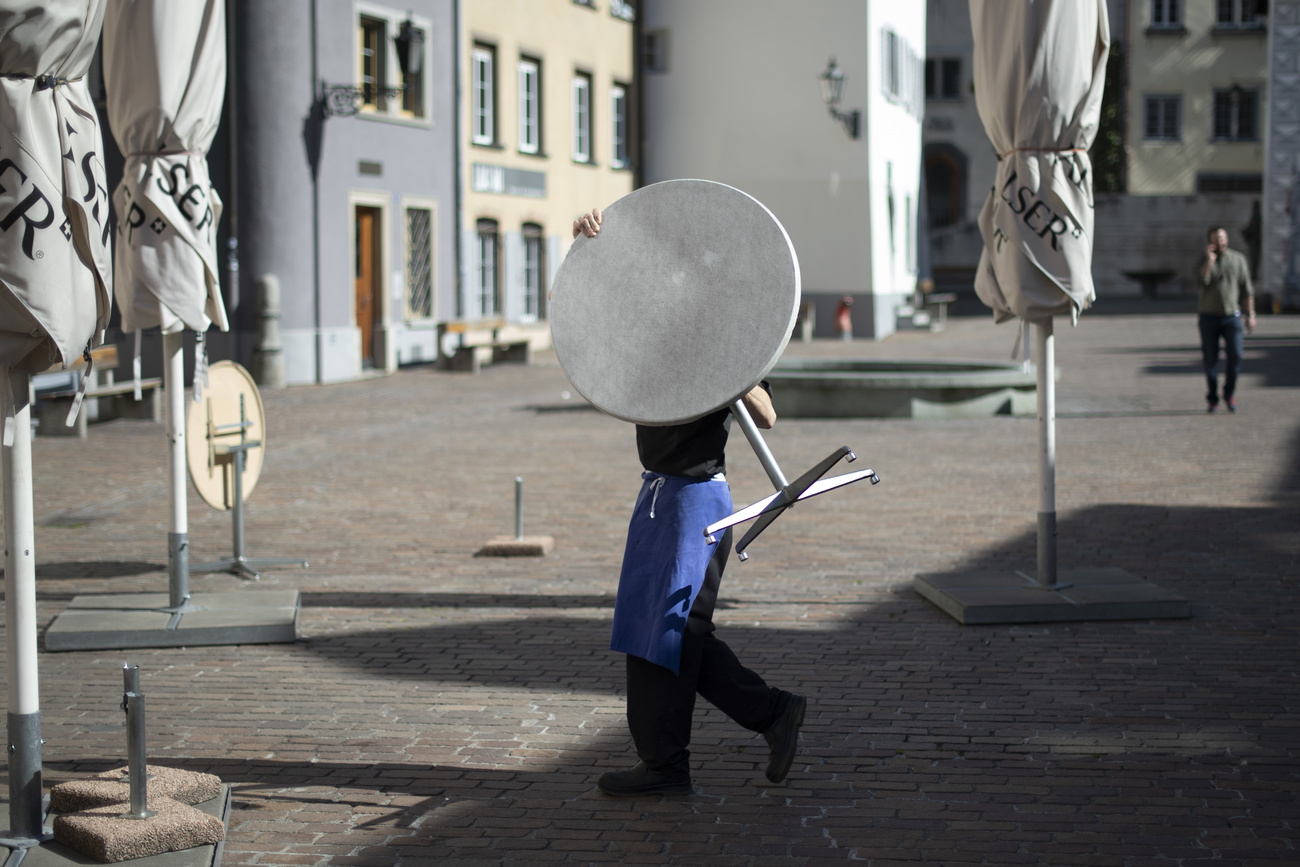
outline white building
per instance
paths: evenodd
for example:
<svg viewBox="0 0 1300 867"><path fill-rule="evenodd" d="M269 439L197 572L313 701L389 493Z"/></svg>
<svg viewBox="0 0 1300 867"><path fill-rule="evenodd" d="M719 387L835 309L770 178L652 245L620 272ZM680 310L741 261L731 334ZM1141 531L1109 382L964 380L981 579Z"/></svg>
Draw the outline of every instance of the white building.
<svg viewBox="0 0 1300 867"><path fill-rule="evenodd" d="M916 287L926 4L852 0L824 0L815 4L796 4L775 0L646 0L642 6L644 123L643 177L646 183L677 178L699 178L727 183L754 196L772 211L788 231L799 257L805 300L816 303L816 334L831 335L835 304L842 295L854 295L854 333L859 336L881 338L895 331L898 307L910 299ZM859 113L858 136L827 112L819 80L832 57L845 78L839 113Z"/></svg>

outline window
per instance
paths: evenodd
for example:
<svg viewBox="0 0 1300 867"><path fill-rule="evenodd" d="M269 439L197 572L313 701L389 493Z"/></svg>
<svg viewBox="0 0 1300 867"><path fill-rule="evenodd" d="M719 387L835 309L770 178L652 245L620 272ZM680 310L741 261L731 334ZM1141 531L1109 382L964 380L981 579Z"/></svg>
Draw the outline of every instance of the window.
<svg viewBox="0 0 1300 867"><path fill-rule="evenodd" d="M626 168L629 164L628 129L626 87L616 83L611 87L611 165L616 168Z"/></svg>
<svg viewBox="0 0 1300 867"><path fill-rule="evenodd" d="M354 74L361 93L358 116L368 119L400 119L424 121L431 115L427 77L429 73L431 47L426 37L431 31L430 20L363 0L357 0L357 49ZM404 23L409 20L418 38L422 53L417 73L409 74L402 71L398 45L395 38L401 34Z"/></svg>
<svg viewBox="0 0 1300 867"><path fill-rule="evenodd" d="M477 223L477 266L476 295L470 314L476 318L489 318L497 315L499 308L499 237L497 221L488 219L479 219Z"/></svg>
<svg viewBox="0 0 1300 867"><path fill-rule="evenodd" d="M1261 173L1198 173L1196 187L1197 193L1219 193L1230 192L1261 193L1263 188Z"/></svg>
<svg viewBox="0 0 1300 867"><path fill-rule="evenodd" d="M624 0L610 0L610 11L612 16L631 22L636 20L635 8L631 3Z"/></svg>
<svg viewBox="0 0 1300 867"><path fill-rule="evenodd" d="M1258 28L1264 25L1267 17L1266 0L1217 0L1216 9L1216 29L1235 28Z"/></svg>
<svg viewBox="0 0 1300 867"><path fill-rule="evenodd" d="M1154 29L1181 29L1182 25L1180 0L1151 0L1151 12L1150 27Z"/></svg>
<svg viewBox="0 0 1300 867"><path fill-rule="evenodd" d="M360 20L360 84L362 92L362 107L374 111L387 111L387 101L385 94L386 83L386 23L382 20L363 16Z"/></svg>
<svg viewBox="0 0 1300 867"><path fill-rule="evenodd" d="M426 116L423 76L424 64L420 63L420 72L414 74L401 72L399 63L399 70L403 89L401 97L401 114L407 117L422 118ZM426 31L416 28L414 32L418 35L421 46L426 43Z"/></svg>
<svg viewBox="0 0 1300 867"><path fill-rule="evenodd" d="M1144 97L1145 105L1144 139L1151 141L1181 141L1181 95L1148 95Z"/></svg>
<svg viewBox="0 0 1300 867"><path fill-rule="evenodd" d="M523 247L522 290L523 314L526 319L532 320L544 317L542 306L545 296L544 241L544 235L541 225L526 223L523 227Z"/></svg>
<svg viewBox="0 0 1300 867"><path fill-rule="evenodd" d="M591 132L592 128L591 105L591 75L584 73L576 73L572 83L572 156L575 162L589 163L592 159L592 149Z"/></svg>
<svg viewBox="0 0 1300 867"><path fill-rule="evenodd" d="M932 100L960 100L961 68L961 58L927 58L924 62L924 90L926 98Z"/></svg>
<svg viewBox="0 0 1300 867"><path fill-rule="evenodd" d="M900 41L897 34L887 28L884 32L884 77L883 81L885 92L888 96L897 97L900 93L900 66L899 49Z"/></svg>
<svg viewBox="0 0 1300 867"><path fill-rule="evenodd" d="M473 144L486 145L495 145L495 49L491 46L476 43L471 52L471 98L472 102L471 135Z"/></svg>
<svg viewBox="0 0 1300 867"><path fill-rule="evenodd" d="M886 26L881 30L882 42L882 89L889 100L904 107L913 116L920 118L925 94L925 77L923 60L902 37Z"/></svg>
<svg viewBox="0 0 1300 867"><path fill-rule="evenodd" d="M1248 89L1237 86L1230 89L1215 90L1214 95L1212 139L1218 141L1258 141L1258 117L1259 89Z"/></svg>
<svg viewBox="0 0 1300 867"><path fill-rule="evenodd" d="M519 122L519 149L521 153L538 154L541 150L541 106L540 61L529 58L522 58L518 66Z"/></svg>
<svg viewBox="0 0 1300 867"><path fill-rule="evenodd" d="M643 33L641 59L643 69L647 72L662 73L668 71L668 31L660 29Z"/></svg>
<svg viewBox="0 0 1300 867"><path fill-rule="evenodd" d="M433 317L433 273L432 264L433 214L429 208L407 207L406 212L407 250L406 286L407 319L428 319Z"/></svg>

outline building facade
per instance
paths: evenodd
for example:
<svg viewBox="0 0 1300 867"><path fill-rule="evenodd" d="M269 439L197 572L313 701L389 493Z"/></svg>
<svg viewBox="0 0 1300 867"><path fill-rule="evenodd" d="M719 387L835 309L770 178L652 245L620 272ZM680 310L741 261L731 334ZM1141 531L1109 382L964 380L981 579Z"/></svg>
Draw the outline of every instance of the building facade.
<svg viewBox="0 0 1300 867"><path fill-rule="evenodd" d="M1128 192L1134 195L1186 195L1198 193L1261 192L1267 67L1267 5L1256 0L1150 0L1128 3L1128 68L1127 72Z"/></svg>
<svg viewBox="0 0 1300 867"><path fill-rule="evenodd" d="M984 245L976 222L996 172L997 156L978 115L973 86L973 37L968 0L927 0L926 54L924 72L925 115L923 133L923 152L926 204L931 246L931 267L936 282L945 289L954 284L973 285L973 274Z"/></svg>
<svg viewBox="0 0 1300 867"><path fill-rule="evenodd" d="M761 200L784 225L798 254L805 300L815 305L816 334L832 335L834 307L841 296L852 295L854 334L880 338L896 330L897 308L913 295L917 274L922 64L927 9L923 4L828 0L810 5L768 0L645 0L641 7L645 126L643 173L646 183L679 178L697 178L727 183ZM845 80L838 113L859 115L856 138L846 123L829 115L818 82L832 57Z"/></svg>
<svg viewBox="0 0 1300 867"><path fill-rule="evenodd" d="M277 276L281 290L280 331L288 383L327 382L358 378L367 370L394 370L398 364L435 358L436 324L455 307L455 5L435 0L413 0L400 8L366 0L325 3L236 3L234 98L236 215L232 227L239 242L239 356L249 358L256 341L257 283L265 274ZM418 70L404 73L398 55L404 25L418 36Z"/></svg>
<svg viewBox="0 0 1300 867"><path fill-rule="evenodd" d="M1272 295L1276 305L1291 310L1300 309L1300 0L1274 0L1269 11L1269 93L1267 118L1262 253L1258 283L1261 293Z"/></svg>
<svg viewBox="0 0 1300 867"><path fill-rule="evenodd" d="M473 0L462 5L458 69L461 83L460 128L462 209L459 227L461 289L444 317L470 324L501 326L517 340L523 335L535 346L550 345L545 306L552 276L570 245L573 219L584 211L607 205L633 190L636 137L635 9L621 0Z"/></svg>
<svg viewBox="0 0 1300 867"><path fill-rule="evenodd" d="M1113 51L1121 59L1115 74L1108 74L1107 89L1119 89L1118 134L1122 151L1124 183L1120 190L1096 191L1093 275L1099 301L1128 296L1186 295L1195 292L1191 274L1209 225L1224 225L1236 246L1258 263L1267 77L1265 53L1267 26L1264 4L1247 0L1107 0ZM928 0L926 80L925 171L933 270L940 288L969 289L983 246L976 223L997 161L975 108L970 68L972 43L968 0Z"/></svg>

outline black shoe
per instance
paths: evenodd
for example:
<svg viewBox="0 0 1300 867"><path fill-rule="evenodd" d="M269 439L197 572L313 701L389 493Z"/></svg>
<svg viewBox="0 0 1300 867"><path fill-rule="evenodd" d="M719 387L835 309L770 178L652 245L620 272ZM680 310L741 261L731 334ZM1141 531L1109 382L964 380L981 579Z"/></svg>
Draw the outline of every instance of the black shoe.
<svg viewBox="0 0 1300 867"><path fill-rule="evenodd" d="M671 795L693 794L694 789L688 772L679 774L653 771L642 761L628 770L606 772L599 777L597 784L599 790L605 794L618 797L629 797L654 794Z"/></svg>
<svg viewBox="0 0 1300 867"><path fill-rule="evenodd" d="M769 764L766 770L766 778L773 783L779 783L785 779L791 767L797 748L800 728L804 720L808 700L804 696L786 692L782 692L779 697L776 719L763 735L770 748Z"/></svg>

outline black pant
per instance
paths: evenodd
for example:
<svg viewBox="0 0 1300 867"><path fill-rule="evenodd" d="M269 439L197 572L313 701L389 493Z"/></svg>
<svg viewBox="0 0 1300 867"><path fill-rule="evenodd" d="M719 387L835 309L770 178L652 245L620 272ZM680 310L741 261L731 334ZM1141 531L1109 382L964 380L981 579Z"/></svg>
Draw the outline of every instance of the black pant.
<svg viewBox="0 0 1300 867"><path fill-rule="evenodd" d="M1218 402L1217 371L1221 339L1226 357L1226 365L1223 390L1224 399L1231 400L1234 396L1240 362L1243 351L1243 326L1240 316L1219 316L1201 313L1198 317L1203 359L1203 367L1207 383L1207 402L1215 406Z"/></svg>
<svg viewBox="0 0 1300 867"><path fill-rule="evenodd" d="M685 627L678 673L635 656L627 655L627 720L639 756L651 769L670 772L689 772L689 741L696 692L742 726L753 731L764 731L774 722L778 690L768 686L759 675L743 666L726 644L714 635L713 613L722 575L731 547L731 529L726 530L707 567L704 584L691 609Z"/></svg>

